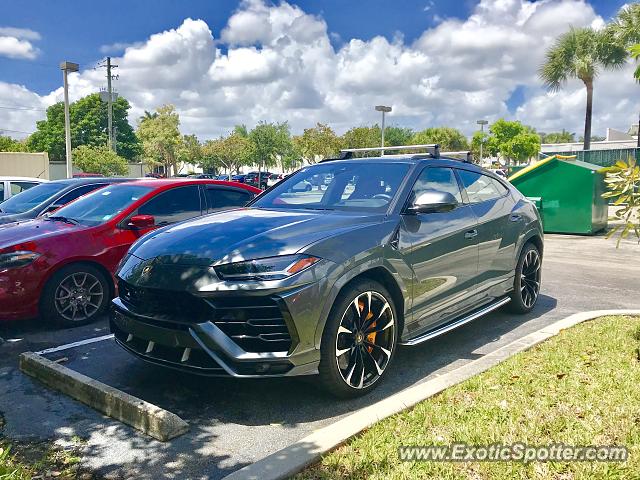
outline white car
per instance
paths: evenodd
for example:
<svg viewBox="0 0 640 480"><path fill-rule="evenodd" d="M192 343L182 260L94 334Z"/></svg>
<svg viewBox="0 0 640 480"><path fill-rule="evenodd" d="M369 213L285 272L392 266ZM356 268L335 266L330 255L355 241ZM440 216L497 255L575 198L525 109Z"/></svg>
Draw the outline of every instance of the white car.
<svg viewBox="0 0 640 480"><path fill-rule="evenodd" d="M0 202L6 200L12 196L22 192L30 188L42 183L48 182L48 180L38 178L22 177L4 177L0 176Z"/></svg>

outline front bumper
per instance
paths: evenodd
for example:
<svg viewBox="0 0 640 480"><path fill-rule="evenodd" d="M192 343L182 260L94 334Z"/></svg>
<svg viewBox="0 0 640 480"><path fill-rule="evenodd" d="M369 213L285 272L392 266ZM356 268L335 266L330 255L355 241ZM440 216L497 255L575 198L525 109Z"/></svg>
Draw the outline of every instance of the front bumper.
<svg viewBox="0 0 640 480"><path fill-rule="evenodd" d="M305 375L317 373L320 353L314 349L305 348L290 314L286 298L279 296L252 296L241 299L245 305L229 306L229 297L206 299L193 296L189 303L181 305L180 296L191 295L176 291L173 299L175 308L165 306L154 310L152 300L148 298L141 309L126 300L126 295L113 301L110 325L118 344L141 359L160 365L197 374L210 376L263 377ZM305 294L304 289L284 296L295 301ZM128 288L121 283L121 295ZM194 310L194 305L199 305L203 308ZM280 316L274 314L279 309Z"/></svg>
<svg viewBox="0 0 640 480"><path fill-rule="evenodd" d="M42 277L46 274L32 264L21 268L0 270L0 320L12 320L37 317L38 312L38 306L41 290Z"/></svg>

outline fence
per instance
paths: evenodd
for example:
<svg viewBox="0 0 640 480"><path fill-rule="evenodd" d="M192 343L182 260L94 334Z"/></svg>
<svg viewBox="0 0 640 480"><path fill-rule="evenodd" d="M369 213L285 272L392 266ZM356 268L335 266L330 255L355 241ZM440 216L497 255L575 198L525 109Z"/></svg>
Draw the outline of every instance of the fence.
<svg viewBox="0 0 640 480"><path fill-rule="evenodd" d="M625 160L630 157L635 158L638 162L640 159L640 148L622 148L624 149L619 149L575 151L544 152L544 156L559 155L575 155L577 160L605 167L613 165L617 160Z"/></svg>

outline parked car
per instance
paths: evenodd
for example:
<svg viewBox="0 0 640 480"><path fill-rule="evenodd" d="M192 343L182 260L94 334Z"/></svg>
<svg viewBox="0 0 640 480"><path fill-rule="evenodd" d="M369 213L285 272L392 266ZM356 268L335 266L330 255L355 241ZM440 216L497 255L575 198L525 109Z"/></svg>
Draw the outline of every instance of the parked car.
<svg viewBox="0 0 640 480"><path fill-rule="evenodd" d="M6 200L12 196L20 193L42 183L45 183L49 180L27 177L12 177L0 176L0 202Z"/></svg>
<svg viewBox="0 0 640 480"><path fill-rule="evenodd" d="M453 329L506 304L516 313L531 312L538 299L543 242L540 218L535 206L504 180L469 163L440 157L435 147L428 159L426 155L336 160L305 167L258 197L245 209L220 213L153 233L133 245L117 273L120 296L114 300L110 326L119 345L146 361L199 374L244 377L305 375L319 373L321 383L337 396L352 397L372 390L387 373L399 343L415 345ZM317 175L332 179L326 189L292 193L293 186L310 181Z"/></svg>
<svg viewBox="0 0 640 480"><path fill-rule="evenodd" d="M285 178L285 174L281 173L272 173L268 178L267 182L267 186L270 187L276 184Z"/></svg>
<svg viewBox="0 0 640 480"><path fill-rule="evenodd" d="M48 182L38 185L16 195L0 204L0 224L4 224L14 222L33 219L52 212L87 193L110 184L130 181L132 179L122 178L75 178Z"/></svg>
<svg viewBox="0 0 640 480"><path fill-rule="evenodd" d="M266 189L268 185L268 178L271 176L271 172L260 172L260 184L258 184L258 178L259 172L255 171L253 172L249 172L246 176L245 182L251 185L262 189Z"/></svg>
<svg viewBox="0 0 640 480"><path fill-rule="evenodd" d="M246 183L246 175L244 174L240 174L232 176L232 181L238 182L241 183Z"/></svg>
<svg viewBox="0 0 640 480"><path fill-rule="evenodd" d="M52 216L18 224L0 226L0 319L15 319L33 317L39 314L62 325L73 326L88 322L104 311L115 292L115 286L112 275L130 245L146 233L156 228L226 208L243 206L260 191L253 187L210 180L156 180L150 179L111 185L95 191L58 210Z"/></svg>
<svg viewBox="0 0 640 480"><path fill-rule="evenodd" d="M307 192L311 191L313 187L311 182L307 180L301 180L301 181L291 186L290 189L291 192Z"/></svg>

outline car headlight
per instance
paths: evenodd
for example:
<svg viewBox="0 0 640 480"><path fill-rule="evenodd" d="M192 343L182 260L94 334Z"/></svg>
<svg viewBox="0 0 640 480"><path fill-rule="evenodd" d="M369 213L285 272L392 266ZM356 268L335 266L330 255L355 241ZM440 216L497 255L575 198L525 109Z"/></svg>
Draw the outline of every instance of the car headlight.
<svg viewBox="0 0 640 480"><path fill-rule="evenodd" d="M0 254L0 269L18 268L25 266L29 264L42 255L36 252L28 251L16 251L14 252Z"/></svg>
<svg viewBox="0 0 640 480"><path fill-rule="evenodd" d="M217 275L224 280L274 280L283 279L302 271L319 261L320 259L316 257L305 255L282 255L284 256L271 257L218 265L213 267Z"/></svg>

